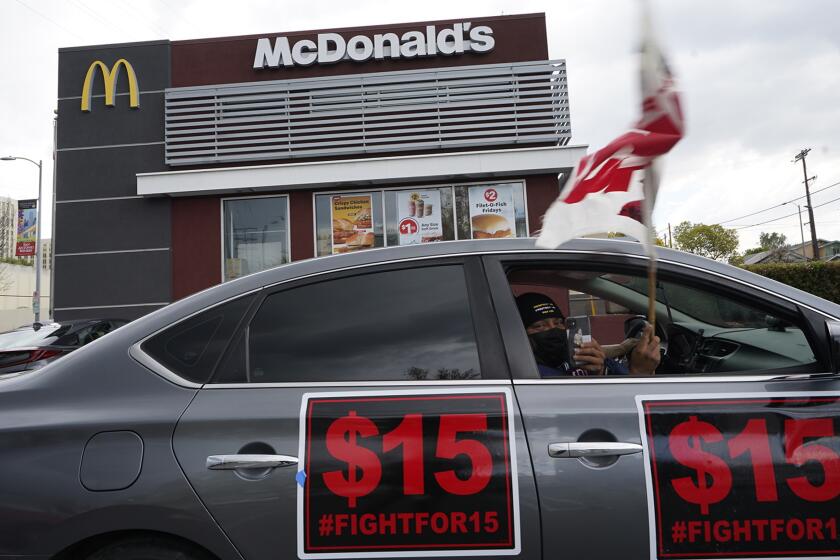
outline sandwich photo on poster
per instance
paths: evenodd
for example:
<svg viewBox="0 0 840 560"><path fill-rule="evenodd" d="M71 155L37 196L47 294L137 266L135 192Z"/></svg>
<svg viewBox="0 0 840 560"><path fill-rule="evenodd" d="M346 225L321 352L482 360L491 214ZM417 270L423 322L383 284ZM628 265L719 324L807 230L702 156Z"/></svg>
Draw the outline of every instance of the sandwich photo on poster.
<svg viewBox="0 0 840 560"><path fill-rule="evenodd" d="M372 195L353 195L347 196L337 195L332 197L330 206L332 229L331 233L332 253L335 254L372 248L375 241L372 211Z"/></svg>
<svg viewBox="0 0 840 560"><path fill-rule="evenodd" d="M428 190L424 191L405 191L397 193L396 201L397 205L399 245L409 245L443 240L443 228L441 214L440 192L436 190Z"/></svg>
<svg viewBox="0 0 840 560"><path fill-rule="evenodd" d="M473 239L507 238L515 237L515 213L512 187L507 185L498 185L496 186L477 186L469 188L469 202L471 237Z"/></svg>

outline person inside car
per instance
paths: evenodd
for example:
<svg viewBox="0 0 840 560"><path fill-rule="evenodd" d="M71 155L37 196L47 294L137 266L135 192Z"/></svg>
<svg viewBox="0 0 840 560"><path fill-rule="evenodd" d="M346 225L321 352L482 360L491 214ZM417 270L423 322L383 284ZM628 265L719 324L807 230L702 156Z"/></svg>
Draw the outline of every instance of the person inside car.
<svg viewBox="0 0 840 560"><path fill-rule="evenodd" d="M573 357L574 362L570 360L568 343L564 316L555 303L546 295L532 292L517 296L516 302L530 341L541 377L608 375L652 375L660 363L659 338L653 334L653 329L649 324L645 326L638 340L628 340L621 344L610 348L615 357L629 352L626 365L612 357L608 357L604 349L594 338L577 348Z"/></svg>

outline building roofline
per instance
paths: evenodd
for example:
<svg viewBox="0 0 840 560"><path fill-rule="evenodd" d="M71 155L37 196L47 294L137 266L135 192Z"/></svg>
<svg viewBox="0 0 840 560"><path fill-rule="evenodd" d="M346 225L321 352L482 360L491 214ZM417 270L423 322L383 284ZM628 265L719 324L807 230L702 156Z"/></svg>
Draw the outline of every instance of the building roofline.
<svg viewBox="0 0 840 560"><path fill-rule="evenodd" d="M95 50L113 48L119 48L136 47L158 45L167 45L172 43L169 39L158 39L160 40L141 41L137 42L104 44L80 46L62 47L58 49L58 53L72 52L90 50Z"/></svg>
<svg viewBox="0 0 840 560"><path fill-rule="evenodd" d="M209 38L202 38L171 41L176 45L210 43L236 40L253 39L291 35L299 35L353 31L354 32L379 31L390 26L435 25L454 23L461 21L482 22L504 19L505 20L524 19L536 17L545 18L545 12L534 12L530 13L492 16L453 18L429 21L394 22L354 27L344 27L287 31Z"/></svg>

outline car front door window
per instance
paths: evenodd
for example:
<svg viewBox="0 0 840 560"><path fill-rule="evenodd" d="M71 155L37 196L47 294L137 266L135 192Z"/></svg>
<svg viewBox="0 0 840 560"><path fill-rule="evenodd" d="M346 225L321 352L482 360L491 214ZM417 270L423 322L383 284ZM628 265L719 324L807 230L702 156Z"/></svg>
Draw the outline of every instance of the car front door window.
<svg viewBox="0 0 840 560"><path fill-rule="evenodd" d="M817 359L804 329L804 320L782 310L774 310L768 302L723 293L719 290L695 286L671 275L657 283L657 333L663 341L661 361L656 370L656 375L743 373L818 367ZM599 270L588 271L539 268L518 268L507 276L514 295L535 291L551 295L559 307L572 316L589 317L593 338L604 347L624 344L632 348L633 340L639 336L639 325L643 323L647 307L647 279L641 274L618 273ZM632 351L614 356L620 361L632 360Z"/></svg>

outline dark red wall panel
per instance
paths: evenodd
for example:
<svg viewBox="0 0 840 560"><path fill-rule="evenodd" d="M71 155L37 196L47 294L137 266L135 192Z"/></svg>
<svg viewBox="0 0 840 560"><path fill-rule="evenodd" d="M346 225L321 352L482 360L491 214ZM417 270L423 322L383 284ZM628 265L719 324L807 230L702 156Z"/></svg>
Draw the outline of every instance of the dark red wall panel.
<svg viewBox="0 0 840 560"><path fill-rule="evenodd" d="M221 250L220 197L201 197L199 198L175 198L172 202L172 288L173 300L181 298L221 282Z"/></svg>
<svg viewBox="0 0 840 560"><path fill-rule="evenodd" d="M539 175L527 177L526 182L526 190L528 211L529 235L535 236L542 226L542 219L549 206L557 197L559 193L559 182L556 175L551 174L549 175Z"/></svg>
<svg viewBox="0 0 840 560"><path fill-rule="evenodd" d="M314 223L313 198L312 191L297 191L289 193L291 252L291 259L295 261L314 257L315 230Z"/></svg>
<svg viewBox="0 0 840 560"><path fill-rule="evenodd" d="M172 70L172 87L177 87L303 78L431 68L546 60L548 52L544 13L528 14L371 26L348 29L328 29L197 40L171 42ZM258 38L284 36L292 43L300 39L316 40L318 33L335 32L347 39L359 34L370 36L377 33L393 32L399 35L407 31L422 30L428 25L435 25L440 29L448 25L468 21L474 25L489 25L494 30L495 48L487 53L465 53L455 56L434 56L423 58L404 58L358 62L346 60L331 64L254 70L253 63Z"/></svg>

